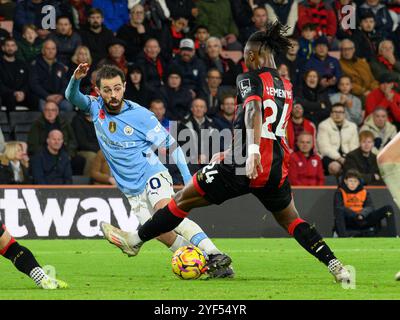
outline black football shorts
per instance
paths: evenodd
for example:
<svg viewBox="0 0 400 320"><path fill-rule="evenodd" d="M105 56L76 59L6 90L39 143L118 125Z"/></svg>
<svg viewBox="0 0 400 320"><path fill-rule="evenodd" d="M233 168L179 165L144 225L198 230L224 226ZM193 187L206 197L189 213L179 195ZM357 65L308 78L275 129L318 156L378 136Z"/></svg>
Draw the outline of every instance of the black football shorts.
<svg viewBox="0 0 400 320"><path fill-rule="evenodd" d="M251 193L257 197L267 210L274 212L278 212L284 209L290 204L292 197L291 187L287 178L280 187L266 185L266 186L258 188L250 188L249 186L250 180L245 176L236 174L234 167L223 164L219 164L211 163L198 171L193 177L193 182L196 189L205 199L211 203L219 205L227 200L246 194Z"/></svg>

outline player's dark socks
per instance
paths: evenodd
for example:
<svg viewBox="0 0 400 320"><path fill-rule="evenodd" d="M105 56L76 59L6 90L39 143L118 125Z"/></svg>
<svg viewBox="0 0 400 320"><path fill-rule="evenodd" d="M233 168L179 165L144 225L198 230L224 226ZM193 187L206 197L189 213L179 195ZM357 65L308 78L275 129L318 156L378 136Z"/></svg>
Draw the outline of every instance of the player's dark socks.
<svg viewBox="0 0 400 320"><path fill-rule="evenodd" d="M30 250L27 248L20 245L16 242L14 238L11 239L5 248L3 248L0 252L1 255L10 260L19 271L27 275L39 286L43 278L47 277L44 271L40 266Z"/></svg>
<svg viewBox="0 0 400 320"><path fill-rule="evenodd" d="M19 271L28 275L29 277L32 270L39 267L40 269L40 266L30 250L27 248L22 246L17 242L13 242L7 249L3 254L3 256L11 261Z"/></svg>
<svg viewBox="0 0 400 320"><path fill-rule="evenodd" d="M294 237L301 246L327 266L332 259L336 259L333 253L323 239L314 226L310 226L310 224L305 221L301 219L297 219L289 226L288 230L289 234L293 235Z"/></svg>
<svg viewBox="0 0 400 320"><path fill-rule="evenodd" d="M188 213L178 208L176 204L174 199L172 199L167 206L159 210L154 214L152 218L148 220L145 224L140 227L138 231L138 235L143 242L148 241L158 236L163 233L168 232L176 228L183 220L188 214Z"/></svg>

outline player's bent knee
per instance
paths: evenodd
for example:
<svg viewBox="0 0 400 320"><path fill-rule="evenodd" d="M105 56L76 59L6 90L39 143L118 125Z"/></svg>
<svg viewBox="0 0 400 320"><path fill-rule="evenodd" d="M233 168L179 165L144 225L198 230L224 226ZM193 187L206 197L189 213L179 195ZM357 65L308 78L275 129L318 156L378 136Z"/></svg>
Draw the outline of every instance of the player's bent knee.
<svg viewBox="0 0 400 320"><path fill-rule="evenodd" d="M168 205L168 203L172 200L170 199L162 199L156 203L154 207L154 212L155 212L163 208Z"/></svg>
<svg viewBox="0 0 400 320"><path fill-rule="evenodd" d="M2 251L10 245L10 243L15 242L14 238L13 238L9 232L1 227L0 229L3 231L1 231L0 242L0 254L2 254Z"/></svg>

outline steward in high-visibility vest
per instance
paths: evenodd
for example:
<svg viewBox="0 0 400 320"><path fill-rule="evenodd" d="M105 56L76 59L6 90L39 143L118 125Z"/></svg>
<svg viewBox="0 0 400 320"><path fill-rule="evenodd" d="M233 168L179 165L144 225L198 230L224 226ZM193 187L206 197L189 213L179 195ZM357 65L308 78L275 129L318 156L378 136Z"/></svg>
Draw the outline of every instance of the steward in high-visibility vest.
<svg viewBox="0 0 400 320"><path fill-rule="evenodd" d="M339 237L370 236L376 236L381 229L381 220L386 218L387 224L386 232L387 236L396 236L397 234L393 209L389 204L378 209L374 208L370 193L365 189L361 179L361 173L351 168L344 176L344 180L339 186L335 194L334 201L335 231Z"/></svg>

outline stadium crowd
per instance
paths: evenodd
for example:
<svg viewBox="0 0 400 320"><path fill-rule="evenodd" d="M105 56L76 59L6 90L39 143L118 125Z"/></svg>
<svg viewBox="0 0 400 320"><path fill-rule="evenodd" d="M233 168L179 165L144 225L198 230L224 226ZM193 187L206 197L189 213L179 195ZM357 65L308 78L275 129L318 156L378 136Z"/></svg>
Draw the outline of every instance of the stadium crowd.
<svg viewBox="0 0 400 320"><path fill-rule="evenodd" d="M99 184L115 184L99 147L90 116L79 113L65 98L65 90L77 64L90 63L90 75L81 82L81 92L95 96L96 69L105 64L114 64L124 71L127 81L125 97L150 109L168 130L190 130L197 139L184 140L195 144L196 156L189 155L191 172L208 163L212 155L205 140L215 138L222 130L231 130L234 118L237 75L246 71L242 53L244 43L253 32L264 29L267 21L279 21L288 26L287 32L293 47L277 59L277 67L281 76L291 80L294 94L293 111L287 127L287 142L292 151L289 178L293 185L324 185L328 177L339 178L352 168L360 171L362 185L383 185L376 162L376 154L393 138L400 126L400 0L368 0L362 1L340 0L128 0L31 0L20 1L0 0L0 37L2 53L0 60L0 94L2 110L0 120L0 150L3 154L0 165L0 183L71 184L73 176L82 175ZM56 12L55 29L48 29L43 22L52 20L41 9L51 4ZM181 184L182 180L176 167L170 163L169 168L176 184Z"/></svg>

